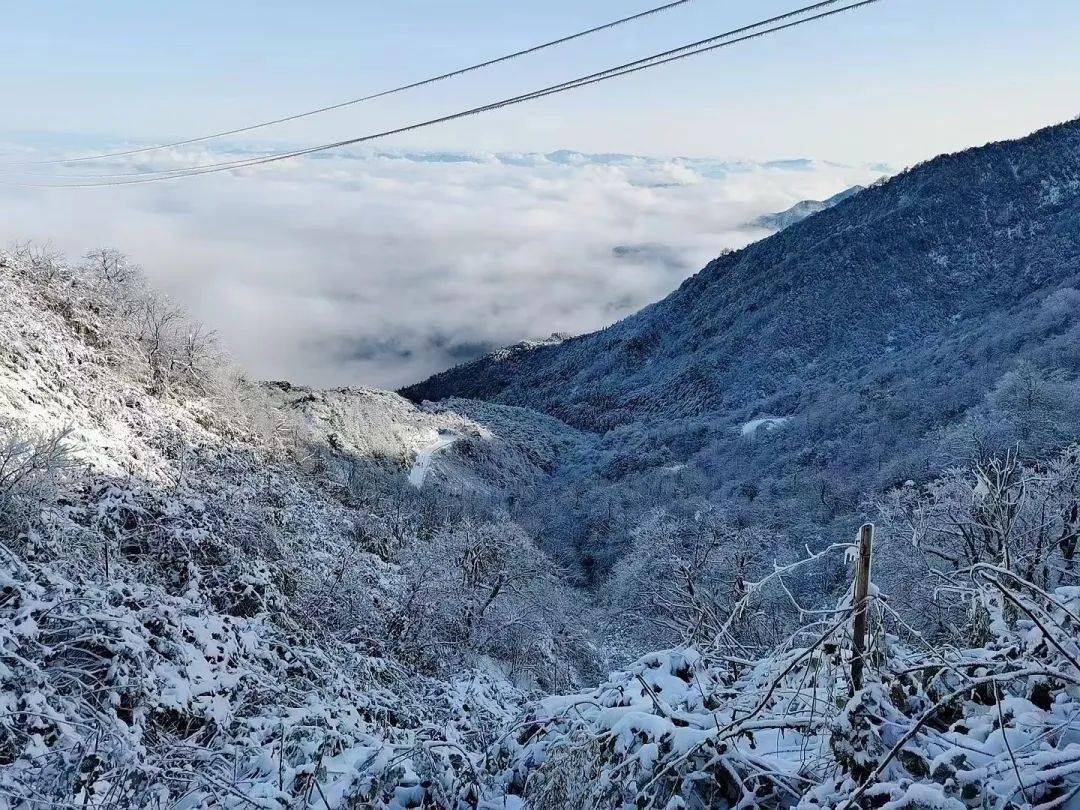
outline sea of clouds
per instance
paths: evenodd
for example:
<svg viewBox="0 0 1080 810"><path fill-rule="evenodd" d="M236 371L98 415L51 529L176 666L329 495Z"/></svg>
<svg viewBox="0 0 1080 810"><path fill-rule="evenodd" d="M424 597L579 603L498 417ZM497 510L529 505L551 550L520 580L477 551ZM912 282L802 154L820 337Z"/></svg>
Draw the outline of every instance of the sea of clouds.
<svg viewBox="0 0 1080 810"><path fill-rule="evenodd" d="M227 350L250 375L307 384L398 387L503 345L556 332L579 333L600 328L664 296L718 253L768 235L748 224L761 214L782 210L802 199L822 199L854 184L866 184L883 175L884 167L846 166L807 160L755 162L577 154L472 154L394 151L371 151L331 154L192 178L108 188L29 188L24 184L76 182L60 177L214 162L237 154L190 149L162 155L128 157L103 169L92 163L51 169L9 168L0 182L0 241L49 241L72 257L101 246L118 247L144 268L153 283L218 332Z"/></svg>

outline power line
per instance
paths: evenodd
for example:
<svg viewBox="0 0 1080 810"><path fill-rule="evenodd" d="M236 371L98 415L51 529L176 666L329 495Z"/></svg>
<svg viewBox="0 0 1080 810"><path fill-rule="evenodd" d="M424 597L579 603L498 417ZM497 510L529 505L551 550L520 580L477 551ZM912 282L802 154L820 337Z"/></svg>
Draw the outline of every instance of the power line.
<svg viewBox="0 0 1080 810"><path fill-rule="evenodd" d="M637 65L655 61L666 57L785 20L804 15L817 10L835 5L843 0L820 0L809 5L716 35L606 70L555 85L538 92L543 92L556 87L564 87L568 89L580 82ZM113 174L73 175L49 175L66 179L106 179L177 174L192 170L245 165L248 161L260 158L254 157L168 169L126 172ZM34 165L53 165L69 161L45 161ZM142 151L165 147L152 147ZM91 159L81 158L69 162ZM115 154L134 154L131 152ZM23 175L28 173L18 172Z"/></svg>
<svg viewBox="0 0 1080 810"><path fill-rule="evenodd" d="M180 169L112 175L121 178L138 178L85 183L49 184L17 184L35 187L90 187L138 184L218 172L270 163L366 142L408 132L499 109L629 74L764 36L875 3L880 0L862 0L845 6L722 42L715 42L737 33L754 30L770 23L804 14L809 11L834 4L840 0L825 0L775 17L595 73L512 97L444 116L376 133L306 148L256 157L200 165Z"/></svg>
<svg viewBox="0 0 1080 810"><path fill-rule="evenodd" d="M150 177L100 182L57 184L7 184L28 187L51 187L72 188L140 184L261 165L361 143L413 131L518 104L630 74L772 34L801 25L874 4L882 0L863 0L761 30L753 30L774 21L794 17L814 8L835 4L838 0L820 3L723 34L592 74L474 108L381 132L301 149L258 157L153 173ZM737 31L753 31L733 39L726 39Z"/></svg>
<svg viewBox="0 0 1080 810"><path fill-rule="evenodd" d="M280 124L370 101L447 80L579 39L688 4L694 0L676 0L616 20L469 66L357 98L307 111L233 129L159 145L61 160L6 163L0 165L52 165L77 163L138 154L193 144Z"/></svg>

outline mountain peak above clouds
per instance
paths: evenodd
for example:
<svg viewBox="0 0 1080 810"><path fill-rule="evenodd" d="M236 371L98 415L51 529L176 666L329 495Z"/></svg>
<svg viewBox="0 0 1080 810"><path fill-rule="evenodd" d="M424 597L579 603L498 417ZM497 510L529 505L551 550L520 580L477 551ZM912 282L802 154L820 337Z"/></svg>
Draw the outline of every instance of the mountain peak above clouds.
<svg viewBox="0 0 1080 810"><path fill-rule="evenodd" d="M750 223L755 226L771 230L779 231L814 214L832 207L858 192L863 191L865 187L860 185L854 185L824 200L803 200L781 212L761 215Z"/></svg>

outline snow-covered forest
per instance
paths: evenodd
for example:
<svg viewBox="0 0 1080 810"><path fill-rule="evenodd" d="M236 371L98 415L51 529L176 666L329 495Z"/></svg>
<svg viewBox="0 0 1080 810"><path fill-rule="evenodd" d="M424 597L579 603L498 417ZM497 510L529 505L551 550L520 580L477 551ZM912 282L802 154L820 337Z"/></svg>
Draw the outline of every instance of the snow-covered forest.
<svg viewBox="0 0 1080 810"><path fill-rule="evenodd" d="M780 481L747 481L744 467L724 488L702 484L701 436L588 429L521 406L455 398L417 405L391 392L354 388L319 390L246 380L211 334L147 286L138 268L111 248L68 259L41 245L21 245L0 254L0 808L706 808L1076 808L1080 803L1080 449L1069 426L1076 379L1028 358L1010 366L996 353L980 395L953 407L933 463L896 465L859 488L792 482L784 508L770 513ZM1075 276L1038 291L1042 329L1056 341L1078 325ZM740 447L755 463L790 426L781 415L737 421L723 452ZM859 532L874 545L865 599L855 589ZM825 510L793 521L808 492Z"/></svg>

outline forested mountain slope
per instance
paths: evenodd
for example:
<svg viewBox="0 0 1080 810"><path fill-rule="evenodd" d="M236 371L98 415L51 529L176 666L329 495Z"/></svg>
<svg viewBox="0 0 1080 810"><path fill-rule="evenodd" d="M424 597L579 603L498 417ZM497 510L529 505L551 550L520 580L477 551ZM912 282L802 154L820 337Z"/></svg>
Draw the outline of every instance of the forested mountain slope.
<svg viewBox="0 0 1080 810"><path fill-rule="evenodd" d="M1018 141L997 143L930 160L742 250L716 259L667 298L600 332L552 343L520 345L453 369L402 391L415 401L468 397L535 408L576 427L620 437L634 452L610 467L617 472L689 461L728 495L748 482L772 498L820 502L828 513L846 510L870 487L927 475L945 446L1004 445L1019 439L1032 446L1058 443L1077 422L1075 382L1080 361L1080 120L1045 129ZM987 410L996 410L994 435L982 435Z"/></svg>

